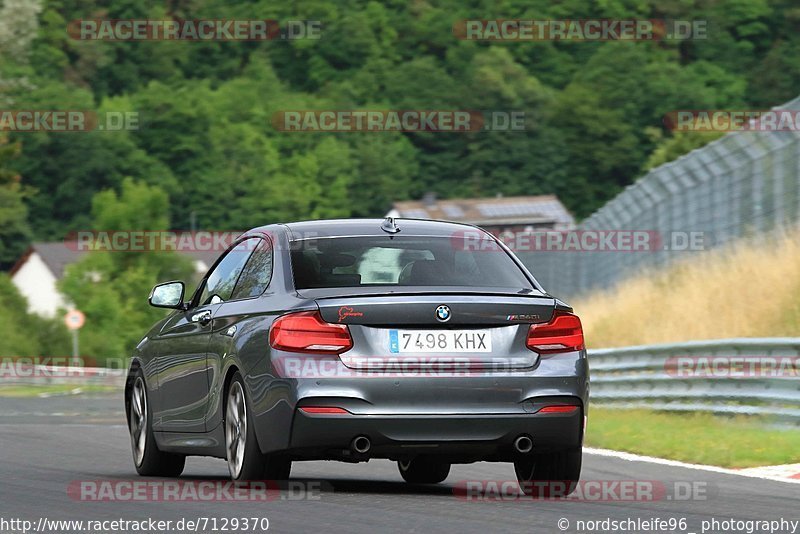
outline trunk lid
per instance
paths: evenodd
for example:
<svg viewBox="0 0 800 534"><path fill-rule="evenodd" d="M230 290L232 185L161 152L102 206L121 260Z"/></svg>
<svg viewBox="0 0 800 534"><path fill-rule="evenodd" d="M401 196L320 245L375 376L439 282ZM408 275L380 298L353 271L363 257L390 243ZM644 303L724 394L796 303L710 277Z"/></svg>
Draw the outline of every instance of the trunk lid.
<svg viewBox="0 0 800 534"><path fill-rule="evenodd" d="M502 372L532 368L538 363L538 355L526 347L529 324L549 322L555 307L555 299L537 292L523 295L509 292L443 291L413 292L355 292L349 295L318 296L315 300L325 322L348 324L354 344L353 348L339 356L343 364L352 369L380 372L429 370L439 372L477 370Z"/></svg>

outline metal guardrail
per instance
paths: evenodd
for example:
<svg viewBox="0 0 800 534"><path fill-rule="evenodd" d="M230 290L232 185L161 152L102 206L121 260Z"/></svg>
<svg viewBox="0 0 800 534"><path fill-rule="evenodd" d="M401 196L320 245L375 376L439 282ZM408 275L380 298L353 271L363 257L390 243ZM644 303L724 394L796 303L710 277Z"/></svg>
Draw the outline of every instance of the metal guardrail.
<svg viewBox="0 0 800 534"><path fill-rule="evenodd" d="M591 374L591 400L594 405L617 408L646 408L655 410L705 412L723 414L762 415L781 422L800 425L800 338L740 338L589 350Z"/></svg>

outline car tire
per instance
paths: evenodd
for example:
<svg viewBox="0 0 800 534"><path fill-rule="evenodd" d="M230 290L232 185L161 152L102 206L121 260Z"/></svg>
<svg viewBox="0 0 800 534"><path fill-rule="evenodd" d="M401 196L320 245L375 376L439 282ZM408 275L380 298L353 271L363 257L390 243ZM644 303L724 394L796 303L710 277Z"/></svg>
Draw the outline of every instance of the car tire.
<svg viewBox="0 0 800 534"><path fill-rule="evenodd" d="M564 497L570 494L576 489L580 476L582 460L582 448L577 448L551 453L529 455L529 457L514 462L515 471L520 487L526 495L542 497ZM534 483L548 482L553 483L542 486Z"/></svg>
<svg viewBox="0 0 800 534"><path fill-rule="evenodd" d="M262 454L257 441L254 419L241 374L237 371L233 376L227 390L224 421L226 454L231 478L235 481L260 480L285 480L289 478L291 467L291 461L278 454Z"/></svg>
<svg viewBox="0 0 800 534"><path fill-rule="evenodd" d="M265 458L263 477L265 480L278 481L284 481L289 479L292 465L292 462L288 459L280 455L274 454L268 454Z"/></svg>
<svg viewBox="0 0 800 534"><path fill-rule="evenodd" d="M404 480L409 483L432 484L440 483L445 480L449 474L451 463L440 461L428 456L419 456L411 460L397 462L399 471Z"/></svg>
<svg viewBox="0 0 800 534"><path fill-rule="evenodd" d="M137 473L142 476L177 477L184 471L186 455L164 452L159 450L152 429L152 411L147 388L143 372L139 368L134 375L134 380L129 399L129 427L134 463Z"/></svg>

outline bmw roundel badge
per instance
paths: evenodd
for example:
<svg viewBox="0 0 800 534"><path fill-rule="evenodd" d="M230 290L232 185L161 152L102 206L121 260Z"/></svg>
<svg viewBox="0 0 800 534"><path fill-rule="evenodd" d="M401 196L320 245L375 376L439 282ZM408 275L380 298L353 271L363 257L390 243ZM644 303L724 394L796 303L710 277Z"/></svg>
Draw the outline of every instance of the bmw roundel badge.
<svg viewBox="0 0 800 534"><path fill-rule="evenodd" d="M445 322L449 320L451 316L451 311L449 307L445 305L441 305L436 308L435 313L437 320L441 322Z"/></svg>

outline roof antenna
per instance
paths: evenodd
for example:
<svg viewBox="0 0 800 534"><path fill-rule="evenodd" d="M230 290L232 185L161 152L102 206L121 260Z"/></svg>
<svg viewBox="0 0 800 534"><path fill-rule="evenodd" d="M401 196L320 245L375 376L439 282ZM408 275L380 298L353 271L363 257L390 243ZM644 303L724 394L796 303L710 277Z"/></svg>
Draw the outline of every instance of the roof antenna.
<svg viewBox="0 0 800 534"><path fill-rule="evenodd" d="M386 217L381 225L381 230L382 230L388 233L393 234L400 232L400 230L397 226L393 217Z"/></svg>

